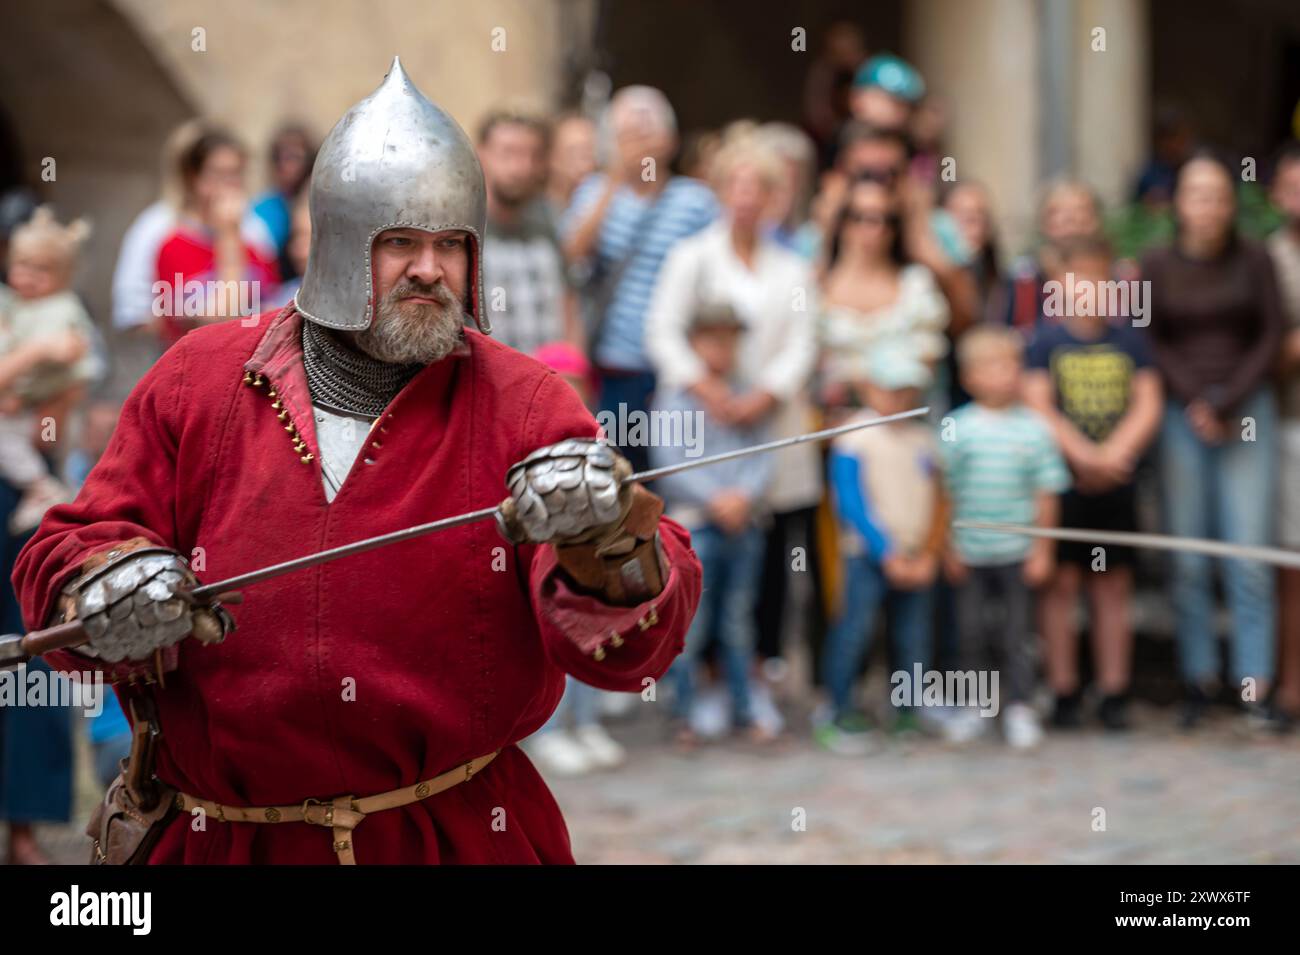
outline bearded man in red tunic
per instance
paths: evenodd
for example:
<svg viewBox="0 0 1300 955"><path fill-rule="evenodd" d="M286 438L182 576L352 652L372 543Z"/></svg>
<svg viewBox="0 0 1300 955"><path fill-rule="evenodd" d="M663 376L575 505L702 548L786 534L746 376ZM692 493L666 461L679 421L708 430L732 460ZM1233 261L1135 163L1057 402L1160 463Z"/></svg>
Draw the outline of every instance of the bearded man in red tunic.
<svg viewBox="0 0 1300 955"><path fill-rule="evenodd" d="M61 670L103 670L134 719L137 747L156 769L141 774L134 757L124 784L133 793L159 786L167 801L136 859L157 863L572 863L564 819L540 776L516 744L544 724L562 696L566 673L606 690L637 691L662 676L679 650L700 596L700 570L684 529L661 516L661 502L638 485L620 484L627 462L596 438L597 425L576 394L553 371L487 337L480 266L485 213L484 179L470 142L453 119L419 93L396 60L383 85L343 116L320 149L310 188L312 247L301 291L284 310L193 330L169 350L129 396L111 444L75 502L52 510L17 562L15 585L32 628L79 617L92 639L82 648L49 655ZM498 497L507 475L506 520L467 525L330 562L255 585L233 623L227 609L187 599L198 575L217 580L366 537L482 508ZM100 859L122 848L112 833L94 843Z"/></svg>

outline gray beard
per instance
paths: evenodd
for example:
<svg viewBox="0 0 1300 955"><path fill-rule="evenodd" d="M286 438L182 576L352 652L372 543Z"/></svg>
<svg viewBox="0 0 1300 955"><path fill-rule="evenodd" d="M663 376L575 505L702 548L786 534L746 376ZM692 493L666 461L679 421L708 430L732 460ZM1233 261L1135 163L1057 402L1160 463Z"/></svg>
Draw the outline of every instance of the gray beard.
<svg viewBox="0 0 1300 955"><path fill-rule="evenodd" d="M370 327L364 330L347 333L351 344L359 351L379 361L394 364L430 364L440 360L452 352L460 342L466 317L463 305L447 287L440 283L429 289L416 289L406 284L395 287L379 304ZM403 298L413 292L434 297L438 304L430 305L404 302Z"/></svg>

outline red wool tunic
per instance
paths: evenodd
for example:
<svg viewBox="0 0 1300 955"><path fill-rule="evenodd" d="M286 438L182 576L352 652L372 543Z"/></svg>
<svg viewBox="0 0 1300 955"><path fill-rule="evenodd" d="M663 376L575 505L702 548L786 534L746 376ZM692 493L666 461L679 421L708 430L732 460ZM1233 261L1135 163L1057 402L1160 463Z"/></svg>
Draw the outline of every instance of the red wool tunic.
<svg viewBox="0 0 1300 955"><path fill-rule="evenodd" d="M568 833L556 801L517 743L543 725L562 696L565 672L606 690L641 691L645 678L660 678L678 653L699 599L702 575L685 530L665 518L660 531L669 576L663 593L640 607L616 608L568 588L549 545L510 547L490 520L349 557L251 586L234 612L239 627L219 646L183 640L157 699L163 738L157 775L184 793L233 806L294 805L344 794L361 797L406 787L500 748L500 756L473 778L422 801L367 816L352 835L358 863L572 863ZM470 329L458 352L422 370L388 406L332 504L325 501L300 342L301 316L291 307L247 321L236 320L189 333L150 370L127 401L113 440L74 503L52 509L17 561L14 580L29 628L46 625L57 593L87 557L138 535L201 561L200 579L209 582L354 540L488 506L505 497L504 472L531 451L567 437L593 436L597 424L571 388L545 366ZM330 829L304 823L226 823L209 818L201 832L179 813L150 857L153 863L337 863ZM266 389L241 383L247 370L270 382L289 417L279 420ZM95 665L79 655L59 651L49 661L64 671ZM295 452L290 420L307 449ZM598 663L590 652L602 644L607 655Z"/></svg>

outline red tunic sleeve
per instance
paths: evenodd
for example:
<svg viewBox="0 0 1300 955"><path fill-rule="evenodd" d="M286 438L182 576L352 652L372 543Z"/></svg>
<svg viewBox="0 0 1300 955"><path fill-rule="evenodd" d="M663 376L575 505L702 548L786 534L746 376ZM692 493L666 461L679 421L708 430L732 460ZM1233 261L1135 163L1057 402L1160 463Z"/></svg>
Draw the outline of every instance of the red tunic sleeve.
<svg viewBox="0 0 1300 955"><path fill-rule="evenodd" d="M669 574L665 589L656 597L635 607L614 607L570 588L558 566L551 546L539 547L532 566L532 593L538 624L549 658L562 669L586 683L607 690L640 692L650 680L658 681L684 646L684 638L702 593L700 564L690 547L688 531L668 519L661 520L660 537ZM592 654L600 646L605 654L599 662Z"/></svg>
<svg viewBox="0 0 1300 955"><path fill-rule="evenodd" d="M659 534L668 575L664 590L656 597L635 607L612 606L570 587L550 545L536 547L531 561L530 588L535 615L547 655L560 668L584 682L602 689L637 692L661 677L684 647L684 638L701 596L702 571L685 529L667 518L661 520ZM531 403L524 432L528 445L523 454L569 437L596 436L597 424L576 393L558 376L550 373L542 380ZM603 647L604 657L598 661L592 653Z"/></svg>
<svg viewBox="0 0 1300 955"><path fill-rule="evenodd" d="M140 381L124 405L117 428L100 462L93 468L75 501L52 508L16 560L12 581L29 630L47 626L57 594L88 557L121 542L140 536L160 546L176 547L177 443L177 410L180 405L186 349L180 346L167 352ZM44 658L58 670L80 670L98 667L95 660L67 651L57 651Z"/></svg>

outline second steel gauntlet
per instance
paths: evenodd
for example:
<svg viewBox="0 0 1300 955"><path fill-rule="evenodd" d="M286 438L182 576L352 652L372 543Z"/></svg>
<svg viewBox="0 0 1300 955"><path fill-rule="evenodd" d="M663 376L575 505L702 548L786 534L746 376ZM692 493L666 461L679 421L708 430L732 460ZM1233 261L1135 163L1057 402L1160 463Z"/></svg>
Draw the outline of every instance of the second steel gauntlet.
<svg viewBox="0 0 1300 955"><path fill-rule="evenodd" d="M568 439L535 451L508 470L506 482L510 493L498 509L498 527L505 538L513 543L552 543L560 564L581 589L600 594L609 604L634 605L661 593L666 577L656 531L663 508L662 500L642 487L625 481L632 473L630 462L602 441L590 439Z"/></svg>

